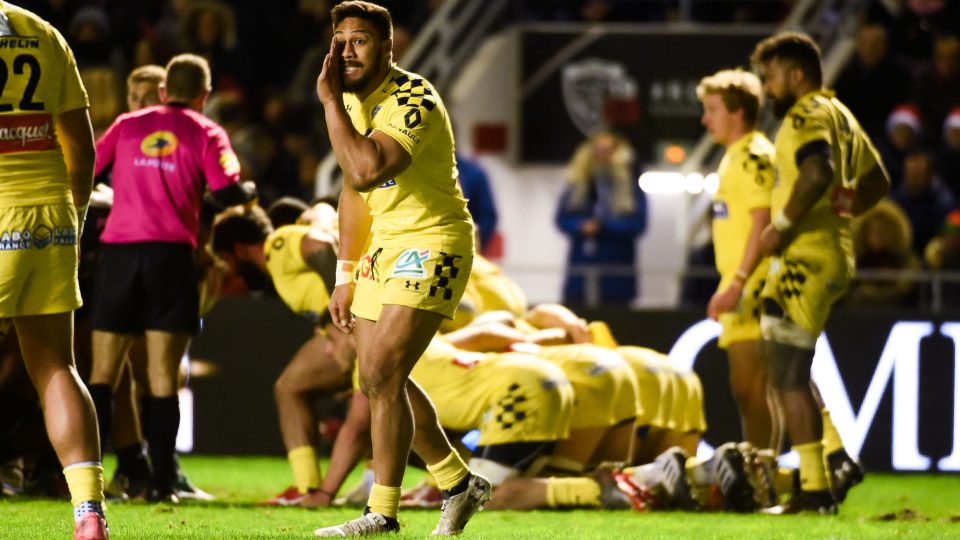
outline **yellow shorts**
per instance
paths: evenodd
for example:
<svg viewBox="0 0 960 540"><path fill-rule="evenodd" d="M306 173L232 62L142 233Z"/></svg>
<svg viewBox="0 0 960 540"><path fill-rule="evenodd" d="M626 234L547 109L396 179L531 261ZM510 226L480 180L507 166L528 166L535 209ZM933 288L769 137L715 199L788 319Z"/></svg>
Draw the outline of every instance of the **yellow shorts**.
<svg viewBox="0 0 960 540"><path fill-rule="evenodd" d="M419 385L434 403L441 426L447 430L464 432L476 429L480 431L479 443L484 446L520 442L544 442L561 440L568 437L571 412L574 398L573 389L560 368L538 357L521 353L477 353L462 351L454 352L452 357L434 353L439 349L432 344L411 372L411 379Z"/></svg>
<svg viewBox="0 0 960 540"><path fill-rule="evenodd" d="M640 406L636 378L631 368L616 351L592 345L563 345L559 346L543 347L538 355L560 367L573 387L575 399L570 425L570 429L581 429L601 427L610 427L637 416Z"/></svg>
<svg viewBox="0 0 960 540"><path fill-rule="evenodd" d="M765 283L769 267L769 259L763 259L744 285L740 300L734 309L721 315L719 321L722 326L722 331L717 344L721 349L725 349L732 343L743 341L755 341L760 339L760 317L762 309L761 293ZM732 280L734 276L726 276L721 281L720 289L725 288Z"/></svg>
<svg viewBox="0 0 960 540"><path fill-rule="evenodd" d="M479 444L483 446L520 442L558 441L568 438L574 399L574 391L561 369L537 357L520 353L502 353L495 362L491 375L501 382L490 395L487 402L489 406L484 412L479 428L480 433Z"/></svg>
<svg viewBox="0 0 960 540"><path fill-rule="evenodd" d="M637 380L640 405L636 422L639 427L653 425L658 415L662 405L661 397L662 391L661 387L663 378L657 374L659 362L667 356L648 348L632 346L619 346L616 350L633 370Z"/></svg>
<svg viewBox="0 0 960 540"><path fill-rule="evenodd" d="M789 245L781 256L772 258L762 297L775 301L794 324L816 336L821 333L827 321L833 303L845 293L852 278L854 268L843 251L825 248L819 245L797 243Z"/></svg>
<svg viewBox="0 0 960 540"><path fill-rule="evenodd" d="M419 242L412 238L410 247L397 247L372 245L359 263L356 275L357 285L351 311L355 316L375 321L379 318L383 305L399 305L439 313L449 319L453 318L468 281L473 261L472 239L455 238L449 242L426 241Z"/></svg>
<svg viewBox="0 0 960 540"><path fill-rule="evenodd" d="M6 208L0 208L0 318L61 313L75 310L82 305L77 276L78 269L77 218L76 210L72 205L57 204Z"/></svg>

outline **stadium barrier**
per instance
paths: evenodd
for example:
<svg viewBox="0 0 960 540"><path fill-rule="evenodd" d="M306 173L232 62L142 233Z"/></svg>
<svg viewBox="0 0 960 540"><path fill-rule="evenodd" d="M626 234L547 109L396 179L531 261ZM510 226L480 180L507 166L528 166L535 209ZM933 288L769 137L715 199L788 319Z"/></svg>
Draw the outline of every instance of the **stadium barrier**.
<svg viewBox="0 0 960 540"><path fill-rule="evenodd" d="M813 374L850 453L858 455L869 470L960 472L960 317L952 318L873 309L869 312L837 311L818 344ZM273 382L300 345L311 335L311 325L293 315L275 299L224 299L204 321L204 329L192 345L191 356L211 363L215 368L209 376L195 377L191 384L194 395L194 452L206 454L284 454L272 396ZM670 353L677 365L692 366L703 380L708 428L705 439L712 446L739 438L739 419L727 382L727 366L723 353L715 345L719 327L712 321L704 320L702 310L662 310L596 309L581 313L591 320L605 320L622 343L640 345Z"/></svg>

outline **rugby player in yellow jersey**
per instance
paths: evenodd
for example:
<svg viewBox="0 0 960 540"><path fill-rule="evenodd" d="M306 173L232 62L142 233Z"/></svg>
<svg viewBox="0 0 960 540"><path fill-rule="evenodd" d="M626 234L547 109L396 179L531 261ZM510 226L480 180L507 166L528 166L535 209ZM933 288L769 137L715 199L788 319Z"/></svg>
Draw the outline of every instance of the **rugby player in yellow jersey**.
<svg viewBox="0 0 960 540"><path fill-rule="evenodd" d="M339 209L340 259L330 310L335 325L343 331L356 335L360 387L369 399L375 480L364 515L343 525L315 530L319 536L365 535L399 530L397 519L401 482L410 447L422 458L444 492L443 511L434 535L455 535L490 496L490 483L471 473L442 432L430 400L408 375L444 320L453 317L469 276L473 258L474 228L457 182L452 131L444 105L428 80L395 67L392 60L392 21L388 10L367 2L347 1L330 10L335 35L317 82L318 97L324 108L329 138L344 178Z"/></svg>
<svg viewBox="0 0 960 540"><path fill-rule="evenodd" d="M760 239L762 253L773 256L763 293L764 309L761 319L762 349L769 367L769 376L784 417L786 430L800 458L801 491L786 504L775 509L777 513L815 512L836 513L836 502L829 488L823 457L823 422L809 379L816 341L826 323L832 305L846 290L855 270L850 227L851 217L869 209L889 191L889 178L873 144L846 107L822 87L821 57L817 44L806 34L787 32L770 37L757 45L751 57L775 116L784 119L775 140L775 181L771 202L772 223L764 229Z"/></svg>
<svg viewBox="0 0 960 540"><path fill-rule="evenodd" d="M332 393L350 389L355 350L347 335L332 328L327 310L335 272L337 243L334 230L324 226L290 225L273 230L265 214L259 208L247 209L233 208L220 215L214 225L212 247L217 256L226 262L234 273L244 276L269 276L279 296L292 311L316 323L315 335L303 344L275 382L274 393L282 435L293 474L294 485L266 502L271 505L325 505L330 503L334 493L322 487L315 444L318 438L317 423L312 407L312 393L318 391ZM324 203L327 211L314 213L330 213L334 210Z"/></svg>
<svg viewBox="0 0 960 540"><path fill-rule="evenodd" d="M739 409L744 439L759 448L774 448L777 440L767 392L767 371L758 351L761 303L759 298L767 272L768 262L760 253L759 236L770 221L770 193L773 187L773 145L756 127L761 95L760 81L754 74L737 69L720 71L701 80L696 92L703 105L702 122L715 142L727 148L718 168L719 186L714 198L712 226L716 265L722 279L708 306L707 315L723 325L718 347L727 350L730 386Z"/></svg>
<svg viewBox="0 0 960 540"><path fill-rule="evenodd" d="M73 311L82 304L78 286L78 238L92 188L95 155L93 134L88 111L89 102L72 53L60 32L31 12L0 1L0 65L5 79L0 100L0 206L0 318L13 318L26 369L41 399L49 438L62 464L75 509L75 539L100 539L109 536L103 512L103 479L96 417L90 396L77 375L73 350Z"/></svg>

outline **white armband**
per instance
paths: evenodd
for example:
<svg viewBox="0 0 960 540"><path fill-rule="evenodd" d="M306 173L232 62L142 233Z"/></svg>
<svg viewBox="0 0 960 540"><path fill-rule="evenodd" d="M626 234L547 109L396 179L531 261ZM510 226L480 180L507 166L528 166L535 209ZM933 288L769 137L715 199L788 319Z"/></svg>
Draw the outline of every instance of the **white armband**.
<svg viewBox="0 0 960 540"><path fill-rule="evenodd" d="M780 210L777 214L773 216L772 220L772 224L774 228L781 232L784 232L791 228L794 224L794 222L785 216L784 211Z"/></svg>
<svg viewBox="0 0 960 540"><path fill-rule="evenodd" d="M335 276L335 287L338 286L353 283L355 280L355 275L354 273L357 261L337 260Z"/></svg>

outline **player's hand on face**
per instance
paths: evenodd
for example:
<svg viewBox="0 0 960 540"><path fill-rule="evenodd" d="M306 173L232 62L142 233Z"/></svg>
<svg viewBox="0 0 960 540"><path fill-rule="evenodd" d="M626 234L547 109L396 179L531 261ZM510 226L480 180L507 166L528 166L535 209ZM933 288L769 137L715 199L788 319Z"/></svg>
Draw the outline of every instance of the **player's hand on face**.
<svg viewBox="0 0 960 540"><path fill-rule="evenodd" d="M331 43L330 49L324 60L322 69L317 81L317 94L320 101L325 107L327 103L338 102L342 99L343 90L342 73L342 54L344 46L343 42L334 38Z"/></svg>
<svg viewBox="0 0 960 540"><path fill-rule="evenodd" d="M355 285L352 283L335 287L330 299L329 310L334 326L338 329L348 334L352 333L354 326L354 318L350 311L353 299Z"/></svg>
<svg viewBox="0 0 960 540"><path fill-rule="evenodd" d="M762 254L766 256L772 255L778 253L782 248L783 240L784 242L783 234L771 224L768 224L761 234L760 241L760 249Z"/></svg>

